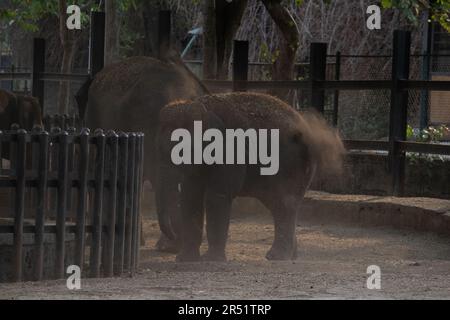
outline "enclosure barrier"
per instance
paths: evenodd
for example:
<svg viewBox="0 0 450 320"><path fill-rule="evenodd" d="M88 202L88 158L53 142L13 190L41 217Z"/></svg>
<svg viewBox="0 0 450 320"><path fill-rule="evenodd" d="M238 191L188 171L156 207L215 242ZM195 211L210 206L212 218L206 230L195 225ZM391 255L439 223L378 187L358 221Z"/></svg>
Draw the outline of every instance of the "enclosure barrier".
<svg viewBox="0 0 450 320"><path fill-rule="evenodd" d="M268 89L306 89L311 91L311 107L322 113L324 112L325 98L325 90L334 90L335 97L339 95L339 91L346 90L391 90L391 100L389 138L388 142L359 140L344 141L349 149L381 151L389 151L389 172L391 176L391 188L390 193L396 196L404 195L405 165L405 152L412 152L430 154L450 155L450 146L425 143L415 143L406 141L408 94L409 90L450 91L450 81L409 80L411 36L409 31L394 30L392 74L391 80L339 80L338 73L333 80L326 80L327 52L327 45L323 43L312 43L310 50L310 79L295 81L248 81L248 45L240 41L235 41L233 59L233 72L231 81L221 80L204 80L204 85L229 90L238 88L239 91ZM337 123L337 110L333 110L333 122ZM338 62L336 66L338 72L340 67Z"/></svg>
<svg viewBox="0 0 450 320"><path fill-rule="evenodd" d="M62 115L57 114L53 115L45 115L42 120L43 124L45 130L49 132L56 128L60 128L63 130L73 130L73 128L79 129L83 127L82 120L76 115L68 115L66 114Z"/></svg>
<svg viewBox="0 0 450 320"><path fill-rule="evenodd" d="M381 143L374 141L346 141L347 145L358 145L359 150L389 151L389 170L392 180L390 193L399 196L404 195L405 157L405 152L415 152L429 154L450 155L450 146L438 146L431 144L422 144L407 142L406 135L408 94L409 90L434 91L450 91L450 81L409 80L409 62L411 56L416 56L410 53L411 41L410 32L397 30L394 32L393 55L383 57L392 59L392 76L390 80L340 80L340 57L353 57L349 55L342 55L338 52L335 56L328 55L326 43L312 43L310 50L310 79L306 80L280 81L248 81L249 64L248 59L248 43L244 41L235 41L233 55L233 72L231 81L221 80L203 80L206 86L228 90L241 91L252 90L279 89L308 90L311 94L310 98L311 106L320 112L324 112L325 96L325 90L334 90L333 124L337 125L338 113L338 100L340 91L351 90L391 90L390 129L389 142ZM33 73L0 74L0 79L33 78L33 84L32 95L39 98L42 104L44 93L43 81L86 81L93 78L98 71L103 67L104 45L104 12L91 12L91 28L89 58L89 73L84 75L76 74L53 74L44 72L45 58L45 40L36 38L34 42L33 67ZM169 12L160 12L159 19L159 26L158 47L160 51L170 43L171 21L171 16ZM326 80L327 60L330 56L336 58L334 80ZM71 119L60 119L54 118L44 122L47 129L62 121L74 124ZM429 58L431 56L428 52L425 56Z"/></svg>
<svg viewBox="0 0 450 320"><path fill-rule="evenodd" d="M140 199L143 170L143 133L119 133L96 130L93 135L86 129L68 131L55 128L49 133L41 128L36 128L31 132L16 130L0 133L0 154L3 160L0 164L0 191L9 191L12 205L1 211L0 222L0 250L10 250L11 260L0 259L0 280L6 281L41 280L45 278L59 279L65 277L68 265L79 266L83 275L92 277L120 275L125 271L134 274L138 262L140 223ZM56 210L51 209L54 199Z"/></svg>

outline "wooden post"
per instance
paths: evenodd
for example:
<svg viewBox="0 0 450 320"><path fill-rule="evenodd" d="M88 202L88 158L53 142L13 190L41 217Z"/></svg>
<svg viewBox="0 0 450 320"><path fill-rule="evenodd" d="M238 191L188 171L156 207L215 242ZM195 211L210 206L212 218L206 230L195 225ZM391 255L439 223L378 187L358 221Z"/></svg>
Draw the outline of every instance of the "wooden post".
<svg viewBox="0 0 450 320"><path fill-rule="evenodd" d="M390 167L390 171L392 179L392 194L395 196L402 196L404 192L405 162L405 152L400 152L398 148L398 141L406 141L407 121L408 93L409 92L401 89L399 80L408 80L409 76L410 57L411 35L410 31L405 31L395 30L394 35L392 73L391 106L390 115L390 129L389 136L390 148L389 153Z"/></svg>
<svg viewBox="0 0 450 320"><path fill-rule="evenodd" d="M90 39L89 50L89 71L92 78L100 71L104 68L104 57L105 35L105 12L96 12L92 11L91 14Z"/></svg>
<svg viewBox="0 0 450 320"><path fill-rule="evenodd" d="M249 49L249 45L248 41L242 41L234 40L233 61L233 91L239 91L243 92L247 91L247 86L245 82L248 80L248 65Z"/></svg>
<svg viewBox="0 0 450 320"><path fill-rule="evenodd" d="M335 90L334 93L334 98L333 119L333 123L336 128L338 124L339 106L339 90ZM341 53L339 50L336 54L335 69L335 80L338 81L340 80L341 62Z"/></svg>
<svg viewBox="0 0 450 320"><path fill-rule="evenodd" d="M326 69L327 47L327 43L312 43L310 50L310 69L311 91L311 106L316 109L320 113L324 113L325 96L324 91L321 87L316 81L324 81L326 78Z"/></svg>
<svg viewBox="0 0 450 320"><path fill-rule="evenodd" d="M158 59L163 60L167 55L170 49L171 45L171 11L167 10L159 11L158 18Z"/></svg>
<svg viewBox="0 0 450 320"><path fill-rule="evenodd" d="M44 82L41 78L42 74L45 70L45 40L41 38L35 38L33 42L33 50L32 83L32 96L37 98L41 107L41 112L44 116L44 92L45 94L44 87Z"/></svg>

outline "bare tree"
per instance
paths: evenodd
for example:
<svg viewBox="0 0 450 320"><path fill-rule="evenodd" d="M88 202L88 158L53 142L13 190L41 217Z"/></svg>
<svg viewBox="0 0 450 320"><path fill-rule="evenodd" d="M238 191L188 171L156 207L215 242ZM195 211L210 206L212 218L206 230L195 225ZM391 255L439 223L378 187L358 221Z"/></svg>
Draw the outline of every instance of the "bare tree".
<svg viewBox="0 0 450 320"><path fill-rule="evenodd" d="M247 0L236 0L231 2L224 0L204 0L203 4L204 26L204 63L203 70L205 78L214 79L227 79L229 72L229 64L233 46L233 41L241 23L242 17L247 6Z"/></svg>
<svg viewBox="0 0 450 320"><path fill-rule="evenodd" d="M70 30L66 27L67 13L67 0L59 0L59 34L63 53L60 72L63 74L67 74L71 72L74 60L75 53L80 33L74 30ZM61 114L67 114L68 110L70 95L70 83L65 81L61 81L59 86L58 103L58 112Z"/></svg>

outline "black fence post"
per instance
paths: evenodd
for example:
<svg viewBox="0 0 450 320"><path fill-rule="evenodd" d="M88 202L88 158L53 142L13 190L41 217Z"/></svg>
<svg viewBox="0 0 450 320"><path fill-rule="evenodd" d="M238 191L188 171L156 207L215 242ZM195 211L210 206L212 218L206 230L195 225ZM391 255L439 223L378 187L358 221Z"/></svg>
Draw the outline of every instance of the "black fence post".
<svg viewBox="0 0 450 320"><path fill-rule="evenodd" d="M248 79L248 63L249 49L249 45L248 41L242 41L234 40L233 61L233 91L239 91L243 92L247 91L247 86L246 82Z"/></svg>
<svg viewBox="0 0 450 320"><path fill-rule="evenodd" d="M75 237L76 241L75 254L75 262L82 270L84 267L85 241L86 231L85 233L87 206L88 202L87 196L88 192L89 162L89 153L90 149L89 138L89 129L83 129L80 134L80 138L79 177L79 184L78 201L76 231Z"/></svg>
<svg viewBox="0 0 450 320"><path fill-rule="evenodd" d="M405 152L399 151L398 141L406 141L407 121L408 91L402 90L400 83L401 80L408 80L409 76L411 37L411 33L408 31L395 30L394 35L392 73L391 105L390 116L390 129L389 136L390 148L389 153L390 171L392 179L392 194L395 196L402 196L404 192L405 164Z"/></svg>
<svg viewBox="0 0 450 320"><path fill-rule="evenodd" d="M107 138L109 150L109 164L108 181L109 179L108 198L109 202L108 207L108 214L106 218L108 222L107 225L107 237L105 243L105 251L104 276L109 277L113 276L114 258L115 233L116 221L117 195L118 164L119 155L118 140L118 135L112 130L107 133Z"/></svg>
<svg viewBox="0 0 450 320"><path fill-rule="evenodd" d="M25 203L26 181L26 131L20 129L17 133L17 152L16 175L17 182L15 193L15 207L14 230L13 240L14 252L14 280L18 282L22 281L23 269L23 236L24 215Z"/></svg>
<svg viewBox="0 0 450 320"><path fill-rule="evenodd" d="M114 258L115 260L114 275L122 275L124 267L125 232L126 224L127 195L128 163L128 142L129 138L128 134L121 132L119 134L119 157L120 157L118 170L118 184L117 223L117 227Z"/></svg>
<svg viewBox="0 0 450 320"><path fill-rule="evenodd" d="M45 40L41 38L35 38L33 42L32 80L32 96L37 98L41 107L41 112L44 116L44 95L45 93L44 88L45 88L43 80L41 80L42 74L45 70Z"/></svg>
<svg viewBox="0 0 450 320"><path fill-rule="evenodd" d="M58 151L59 157L58 170L57 207L56 230L56 250L55 273L56 279L62 279L65 274L65 252L66 230L67 205L68 183L69 179L68 166L69 138L67 131L62 131L58 136Z"/></svg>
<svg viewBox="0 0 450 320"><path fill-rule="evenodd" d="M91 14L90 39L89 50L89 71L92 78L100 71L104 68L104 57L105 35L105 12L97 12L93 11Z"/></svg>
<svg viewBox="0 0 450 320"><path fill-rule="evenodd" d="M92 239L90 257L90 276L95 278L100 276L101 258L101 253L103 218L103 206L104 188L105 166L105 159L106 137L102 130L96 130L95 134L96 156L94 168L95 172L95 183L94 206L92 217Z"/></svg>
<svg viewBox="0 0 450 320"><path fill-rule="evenodd" d="M134 182L135 174L134 176L136 161L135 152L136 148L137 136L134 132L129 134L128 153L128 165L127 169L128 173L127 186L127 199L126 214L125 237L125 249L124 264L128 272L132 273L132 235L133 231L132 226L132 222L134 210L134 203L135 181Z"/></svg>
<svg viewBox="0 0 450 320"><path fill-rule="evenodd" d="M159 11L158 18L158 59L163 60L167 55L170 49L171 45L171 10L165 10Z"/></svg>
<svg viewBox="0 0 450 320"><path fill-rule="evenodd" d="M333 123L336 128L338 124L339 106L339 90L335 90L334 93L334 97L333 118ZM341 52L337 50L336 54L335 67L335 80L338 81L340 80L341 64Z"/></svg>
<svg viewBox="0 0 450 320"><path fill-rule="evenodd" d="M311 91L311 106L316 109L320 113L324 114L325 95L324 91L318 81L324 81L326 78L327 52L327 43L312 43L310 50L310 69Z"/></svg>
<svg viewBox="0 0 450 320"><path fill-rule="evenodd" d="M39 281L43 279L44 259L44 250L45 222L47 194L48 171L49 167L49 133L43 130L38 136L39 142L39 173L38 194L38 198L35 222L35 279Z"/></svg>

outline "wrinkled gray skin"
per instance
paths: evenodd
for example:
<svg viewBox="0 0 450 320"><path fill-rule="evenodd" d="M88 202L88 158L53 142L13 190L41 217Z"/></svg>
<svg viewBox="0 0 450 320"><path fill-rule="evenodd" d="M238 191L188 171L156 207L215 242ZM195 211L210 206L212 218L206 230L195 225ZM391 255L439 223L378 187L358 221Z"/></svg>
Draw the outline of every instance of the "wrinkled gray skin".
<svg viewBox="0 0 450 320"><path fill-rule="evenodd" d="M344 149L339 136L320 119L312 115L302 116L283 102L270 96L258 94L233 93L221 95L205 96L190 102L170 104L161 111L158 138L158 145L162 163L166 164L164 177L175 177L181 181L181 233L182 245L176 261L196 261L201 259L199 250L202 240L204 210L206 214L206 227L208 250L202 260L219 261L226 260L225 248L227 240L231 206L234 198L238 196L254 197L258 199L271 211L274 221L275 236L273 244L266 257L271 260L287 260L296 258L297 244L295 233L297 209L317 170L339 170ZM271 176L261 176L259 165L173 165L171 159L171 149L179 142L171 142L171 133L178 128L184 128L190 131L193 137L193 122L200 119L203 123L203 132L209 128L215 128L224 132L225 129L280 129L280 165L278 174ZM166 231L171 226L164 226ZM172 185L166 181L165 186ZM172 188L177 184L173 181Z"/></svg>
<svg viewBox="0 0 450 320"><path fill-rule="evenodd" d="M30 130L35 126L42 126L42 122L41 109L38 100L34 97L15 94L5 90L0 90L0 130L10 130L13 124L18 124L21 129Z"/></svg>
<svg viewBox="0 0 450 320"><path fill-rule="evenodd" d="M161 187L156 182L157 171L155 145L155 136L159 112L164 106L172 101L190 99L208 93L204 86L200 82L184 65L178 58L170 58L164 61L148 57L132 57L107 67L98 73L90 85L84 86L77 95L77 99L79 106L80 115L84 115L85 125L92 129L101 128L127 132L143 132L145 136L145 146L144 179L151 181L156 194L157 210L161 210L158 204L163 196L170 197L176 200L176 195L170 195L161 191ZM173 237L171 241L162 235L157 244L157 250L177 252L178 240ZM173 222L173 229L176 229L176 219L165 213L164 217L168 219L168 223L159 223L163 225ZM88 95L86 100L86 92L88 88ZM84 106L87 99L87 107ZM162 216L158 211L158 217Z"/></svg>

